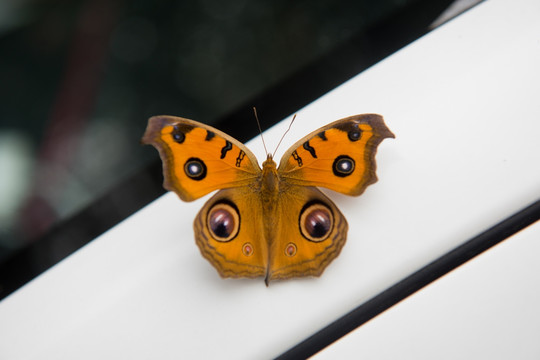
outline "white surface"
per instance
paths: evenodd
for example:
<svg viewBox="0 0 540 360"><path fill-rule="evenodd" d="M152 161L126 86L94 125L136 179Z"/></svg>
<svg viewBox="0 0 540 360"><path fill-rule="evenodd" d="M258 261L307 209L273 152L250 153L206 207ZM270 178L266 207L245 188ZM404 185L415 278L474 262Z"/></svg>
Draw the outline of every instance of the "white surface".
<svg viewBox="0 0 540 360"><path fill-rule="evenodd" d="M132 359L223 358L266 358L275 356L433 259L540 197L540 101L540 76L539 1L492 0L482 4L426 36L297 112L297 120L276 157L303 135L331 121L353 114L372 112L381 113L397 138L382 142L377 156L379 181L358 198L330 194L350 222L349 239L342 252L320 278L276 282L266 288L262 280L223 280L201 256L193 241L192 220L205 200L187 204L168 193L51 269L0 303L0 359L63 359L128 358ZM287 120L265 133L267 144L275 144L288 125ZM264 155L259 139L249 145L255 154Z"/></svg>
<svg viewBox="0 0 540 360"><path fill-rule="evenodd" d="M376 360L405 358L421 360L442 359L505 359L535 360L540 359L540 301L540 262L537 257L540 252L540 222L537 222L418 292L318 353L312 359L372 359Z"/></svg>

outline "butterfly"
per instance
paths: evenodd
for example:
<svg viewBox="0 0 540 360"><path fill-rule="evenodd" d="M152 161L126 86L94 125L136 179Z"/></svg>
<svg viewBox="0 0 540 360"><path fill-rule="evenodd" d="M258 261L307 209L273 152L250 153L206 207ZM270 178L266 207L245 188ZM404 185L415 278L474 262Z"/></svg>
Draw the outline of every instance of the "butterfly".
<svg viewBox="0 0 540 360"><path fill-rule="evenodd" d="M285 152L278 167L269 153L260 168L257 158L245 145L219 130L199 122L174 116L155 116L150 118L142 142L153 145L159 152L163 164L164 188L174 192L184 201L192 201L216 190L220 190L205 203L195 219L193 228L196 242L202 254L217 270L222 277L264 277L266 284L273 280L307 276L320 276L324 270L339 254L346 241L348 226L346 219L333 202L316 187L322 187L353 196L361 195L367 186L377 181L375 157L378 146L383 139L395 137L385 124L382 116L375 114L361 114L335 121L307 135Z"/></svg>

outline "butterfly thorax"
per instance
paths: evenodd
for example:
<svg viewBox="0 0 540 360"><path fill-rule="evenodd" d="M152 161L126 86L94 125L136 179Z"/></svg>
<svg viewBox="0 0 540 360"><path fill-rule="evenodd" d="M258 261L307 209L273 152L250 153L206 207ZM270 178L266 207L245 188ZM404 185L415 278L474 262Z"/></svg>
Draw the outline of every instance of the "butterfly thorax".
<svg viewBox="0 0 540 360"><path fill-rule="evenodd" d="M276 164L269 155L267 159L263 164L260 187L263 202L263 206L266 207L265 203L271 203L275 204L276 198L279 192L279 178Z"/></svg>

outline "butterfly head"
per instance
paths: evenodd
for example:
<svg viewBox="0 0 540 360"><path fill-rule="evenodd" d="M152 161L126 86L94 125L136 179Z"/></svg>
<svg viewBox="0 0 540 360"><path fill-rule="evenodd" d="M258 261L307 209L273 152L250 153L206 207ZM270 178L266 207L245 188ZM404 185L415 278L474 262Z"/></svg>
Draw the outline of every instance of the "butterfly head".
<svg viewBox="0 0 540 360"><path fill-rule="evenodd" d="M277 173L277 165L273 159L273 155L270 153L267 154L267 158L263 163L262 165L263 169L263 173L266 169L266 171L276 171Z"/></svg>
<svg viewBox="0 0 540 360"><path fill-rule="evenodd" d="M273 160L271 154L268 154L267 160L263 162L262 174L261 179L261 192L265 194L263 197L268 197L268 199L272 198L278 194L279 188L279 178L276 164Z"/></svg>

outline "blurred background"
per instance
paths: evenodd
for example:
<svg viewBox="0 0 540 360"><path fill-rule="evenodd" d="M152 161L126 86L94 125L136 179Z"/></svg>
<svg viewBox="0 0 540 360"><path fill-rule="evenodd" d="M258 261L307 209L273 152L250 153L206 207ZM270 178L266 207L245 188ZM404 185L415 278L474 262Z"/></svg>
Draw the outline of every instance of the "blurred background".
<svg viewBox="0 0 540 360"><path fill-rule="evenodd" d="M367 1L310 0L306 1L270 0L257 1L101 0L2 0L0 6L0 262L13 257L18 251L49 236L74 218L79 218L78 230L56 242L66 247L86 229L95 230L88 237L96 236L115 221L104 222L107 226L95 226L84 210L94 206L93 215L120 220L160 194L161 178L156 150L139 144L149 116L163 114L181 116L212 124L221 123L221 129L244 141L258 133L250 108L255 104L266 127L423 34L453 1L397 0ZM135 181L139 185L121 196L115 196ZM95 206L99 199L115 199L105 205Z"/></svg>

